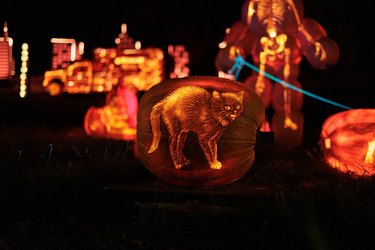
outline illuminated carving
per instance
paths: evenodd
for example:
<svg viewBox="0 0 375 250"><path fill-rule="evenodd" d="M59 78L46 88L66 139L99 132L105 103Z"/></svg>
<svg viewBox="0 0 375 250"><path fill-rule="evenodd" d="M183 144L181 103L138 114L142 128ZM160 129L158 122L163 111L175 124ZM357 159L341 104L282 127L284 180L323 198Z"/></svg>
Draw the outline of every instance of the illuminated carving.
<svg viewBox="0 0 375 250"><path fill-rule="evenodd" d="M55 70L61 68L65 68L69 66L72 62L81 60L82 56L84 52L84 43L82 42L77 43L75 39L65 38L53 38L51 39L52 47L52 69Z"/></svg>
<svg viewBox="0 0 375 250"><path fill-rule="evenodd" d="M258 95L242 84L233 80L209 76L191 76L182 78L172 78L155 85L143 94L140 100L137 118L137 130L135 148L135 155L142 162L146 168L163 180L177 185L198 186L216 186L230 183L244 175L251 168L255 155L254 147L257 140L257 133L265 117L264 104ZM225 100L230 100L229 105L225 107ZM235 103L241 106L236 107Z"/></svg>
<svg viewBox="0 0 375 250"><path fill-rule="evenodd" d="M129 85L133 86L139 91L146 91L152 86L158 83L165 79L164 60L164 54L162 50L157 48L150 48L142 49L139 41L134 43L132 38L127 33L127 25L122 23L120 36L115 41L118 47L110 48L97 48L93 50L93 60L81 60L74 62L74 60L78 60L76 51L80 52L83 46L78 46L78 50L74 39L59 39L55 38L50 41L53 43L69 44L71 46L70 57L70 63L62 69L51 70L44 73L43 86L52 95L59 95L65 92L71 94L80 93L109 92L118 85Z"/></svg>
<svg viewBox="0 0 375 250"><path fill-rule="evenodd" d="M188 66L189 62L189 52L187 51L186 50L184 45L178 45L174 46L169 44L168 49L168 54L171 58L173 60L171 63L173 66L173 70L171 66L171 69L169 75L170 78L180 78L189 76L190 72L190 70Z"/></svg>
<svg viewBox="0 0 375 250"><path fill-rule="evenodd" d="M27 78L28 69L29 53L28 51L29 47L27 43L23 43L21 47L22 48L21 55L21 60L20 77L19 97L24 98L27 96L28 90L28 76Z"/></svg>
<svg viewBox="0 0 375 250"><path fill-rule="evenodd" d="M58 95L64 92L71 94L80 93L107 92L111 91L113 87L117 86L121 82L134 86L140 91L144 91L163 80L165 76L164 69L164 55L162 50L157 48L149 48L141 50L132 49L120 50L113 48L107 49L99 48L94 50L94 60L85 60L74 62L65 69L46 71L44 75L43 85L51 95Z"/></svg>
<svg viewBox="0 0 375 250"><path fill-rule="evenodd" d="M375 147L375 109L354 109L347 111L341 112L331 116L324 122L322 129L321 138L324 149L324 158L326 163L342 172L349 173L356 175L374 175L375 173L374 155Z"/></svg>
<svg viewBox="0 0 375 250"><path fill-rule="evenodd" d="M336 43L327 37L327 33L317 21L304 17L302 0L248 0L243 4L242 15L242 20L238 21L227 31L223 42L219 43L219 50L215 62L220 77L230 77L230 70L234 63L235 58L240 55L244 58L251 55L254 63L259 69L259 73L255 73L244 80L244 84L254 89L261 98L267 108L272 104L278 122L271 124L277 139L287 135L296 137L295 139L283 141L277 140L276 142L292 147L299 145L302 140L302 134L298 131L303 129L303 121L299 115L302 107L303 97L301 93L292 90L283 85L272 86L271 80L263 75L266 72L278 78L299 88L300 84L298 80L299 72L299 65L304 55L313 67L320 69L335 65L339 57L339 51ZM280 113L284 116L283 122L279 122ZM263 130L267 129L268 124L264 123ZM291 146L291 142L296 143Z"/></svg>
<svg viewBox="0 0 375 250"><path fill-rule="evenodd" d="M148 153L151 153L157 149L160 139L160 116L167 127L169 134L169 148L171 157L175 167L178 169L191 163L183 154L183 149L186 139L187 133L191 131L196 133L198 136L199 143L209 164L212 169L219 169L223 166L217 158L217 142L228 125L235 120L236 120L243 110L243 91L236 93L226 92L221 94L215 90L211 93L200 87L190 86L186 86L178 89L153 106L150 116L150 120L153 134L153 141Z"/></svg>
<svg viewBox="0 0 375 250"><path fill-rule="evenodd" d="M13 57L13 40L8 34L8 25L6 21L3 28L4 36L5 37L0 37L0 80L6 80L11 81L12 79L15 74L15 60Z"/></svg>
<svg viewBox="0 0 375 250"><path fill-rule="evenodd" d="M114 139L115 140L134 140L136 133L136 123L138 107L138 99L136 93L137 92L135 88L131 86L120 86L107 94L106 105L102 107L92 107L86 112L84 120L84 129L86 134L93 137Z"/></svg>

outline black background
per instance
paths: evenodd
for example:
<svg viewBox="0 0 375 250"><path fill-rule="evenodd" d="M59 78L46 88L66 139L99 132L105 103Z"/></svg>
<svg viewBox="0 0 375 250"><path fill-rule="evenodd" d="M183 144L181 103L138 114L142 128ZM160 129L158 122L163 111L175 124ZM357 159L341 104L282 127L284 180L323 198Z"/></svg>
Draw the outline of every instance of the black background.
<svg viewBox="0 0 375 250"><path fill-rule="evenodd" d="M127 23L129 36L142 43L142 47L157 47L166 49L169 44L182 44L186 46L190 54L191 64L191 75L211 75L216 74L214 67L214 58L217 52L217 45L224 37L225 29L240 19L241 9L244 0L219 1L207 0L152 1L140 0L126 0L120 1L108 0L97 3L86 1L74 1L70 0L49 2L2 0L0 6L0 22L8 21L9 34L14 40L14 55L19 56L21 48L21 44L25 42L30 45L30 66L31 74L41 74L51 66L51 56L50 39L53 37L72 38L85 43L85 52L84 57L89 58L94 47L114 47L114 40L120 32L122 23ZM346 72L362 68L369 69L373 60L374 54L372 47L375 42L371 32L371 25L372 12L371 8L361 2L351 1L334 1L316 0L314 1L304 1L305 17L313 18L322 25L330 37L336 41L340 49L340 58L333 70L337 72ZM316 72L303 62L301 69Z"/></svg>

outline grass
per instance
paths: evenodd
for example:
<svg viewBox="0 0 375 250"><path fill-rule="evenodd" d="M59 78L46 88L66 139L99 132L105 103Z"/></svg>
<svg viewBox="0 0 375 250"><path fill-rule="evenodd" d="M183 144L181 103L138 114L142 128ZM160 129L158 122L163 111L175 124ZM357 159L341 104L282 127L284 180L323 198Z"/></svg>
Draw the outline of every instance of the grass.
<svg viewBox="0 0 375 250"><path fill-rule="evenodd" d="M163 182L149 172L133 155L133 142L107 140L86 136L81 125L83 115L89 106L102 104L103 100L99 95L88 100L78 97L63 97L56 99L43 95L33 96L21 103L5 94L1 101L0 110L4 111L0 128L0 249L164 249L356 249L375 249L372 228L375 223L375 182L373 177L356 177L338 172L324 164L322 153L318 140L321 120L306 116L306 131L303 144L294 151L287 153L275 145L257 145L254 165L242 178L226 186L209 189L178 187ZM314 106L322 117L332 111ZM312 108L305 113L312 114Z"/></svg>
<svg viewBox="0 0 375 250"><path fill-rule="evenodd" d="M35 127L23 128L24 134L16 133L22 128L3 126L0 166L0 248L7 249L374 249L372 229L375 219L374 179L370 177L355 177L334 171L323 163L319 144L302 145L292 153L282 153L273 145L264 145L256 147L256 159L250 171L236 182L223 187L205 190L172 186L162 182L148 172L134 156L132 142L116 141L86 137L80 127ZM37 137L32 131L42 131Z"/></svg>

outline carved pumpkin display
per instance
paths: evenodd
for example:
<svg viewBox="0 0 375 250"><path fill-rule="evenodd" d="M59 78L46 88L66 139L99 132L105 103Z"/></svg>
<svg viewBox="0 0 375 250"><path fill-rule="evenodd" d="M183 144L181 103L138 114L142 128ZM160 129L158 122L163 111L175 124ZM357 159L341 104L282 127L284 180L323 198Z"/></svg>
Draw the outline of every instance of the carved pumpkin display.
<svg viewBox="0 0 375 250"><path fill-rule="evenodd" d="M84 119L84 130L87 135L99 138L105 138L117 140L134 140L136 135L136 124L138 108L138 102L137 91L135 87L130 85L125 85L123 86L117 86L117 88L108 93L106 97L106 104L101 107L90 107L86 113Z"/></svg>
<svg viewBox="0 0 375 250"><path fill-rule="evenodd" d="M153 173L161 179L172 184L190 186L217 186L231 183L245 174L253 164L254 158L254 146L256 142L256 134L265 118L265 107L259 96L245 85L233 80L208 76L192 76L178 79L170 79L152 87L142 97L140 101L137 122L137 133L136 146L137 158Z"/></svg>
<svg viewBox="0 0 375 250"><path fill-rule="evenodd" d="M246 79L245 84L251 87L263 99L266 109L272 107L278 114L276 118L278 124L271 126L277 128L275 135L287 135L291 132L289 127L297 127L301 120L299 112L296 113L297 120L293 120L291 113L295 111L301 111L303 100L301 92L289 91L283 86L273 83L283 81L302 89L301 85L298 81L301 62L304 56L311 66L318 69L326 69L336 64L339 58L339 47L333 39L329 38L327 32L317 20L305 17L303 0L245 0L241 12L241 20L236 21L226 32L223 40L219 45L219 50L215 59L215 66L218 72L224 76L233 77L232 67L236 66L235 59L239 56L246 58L250 57L254 66L251 76ZM291 144L289 140L280 140L276 139L276 143L289 147ZM285 113L284 121L279 125L279 112ZM302 131L294 131L294 135L300 135ZM302 140L295 138L294 142ZM280 131L285 127L285 132ZM235 76L239 74L237 69ZM271 90L270 85L274 86Z"/></svg>
<svg viewBox="0 0 375 250"><path fill-rule="evenodd" d="M354 109L334 114L326 119L322 127L321 138L324 151L324 161L330 166L342 172L362 176L362 175L371 176L375 174L374 152L375 150L375 109Z"/></svg>

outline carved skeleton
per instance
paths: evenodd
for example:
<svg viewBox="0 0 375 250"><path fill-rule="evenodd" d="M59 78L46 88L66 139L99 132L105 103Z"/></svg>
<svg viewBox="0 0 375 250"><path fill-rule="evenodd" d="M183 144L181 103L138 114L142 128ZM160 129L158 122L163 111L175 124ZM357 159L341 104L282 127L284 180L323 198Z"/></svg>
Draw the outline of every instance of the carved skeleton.
<svg viewBox="0 0 375 250"><path fill-rule="evenodd" d="M301 23L300 16L294 3L292 0L254 0L249 2L247 16L247 22L250 27L254 13L260 22L265 28L268 36L264 36L259 39L262 46L262 50L259 54L260 64L260 73L255 85L255 90L260 96L265 88L264 77L265 66L270 62L274 62L278 58L284 60L283 80L287 82L289 81L290 69L290 62L291 48L286 47L288 36L284 34L281 26L285 20L287 15L291 12L293 15L297 24L298 31L302 32L308 41L315 45L315 52L316 56L320 55L320 60L325 60L326 54L320 43L314 40ZM289 128L293 130L298 129L298 126L291 120L291 90L284 86L284 109L285 113L284 128Z"/></svg>
<svg viewBox="0 0 375 250"><path fill-rule="evenodd" d="M329 38L323 27L313 19L304 17L302 0L245 0L242 10L242 18L233 24L231 28L227 29L224 40L219 45L219 50L215 60L215 65L220 77L234 78L231 70L238 55L245 58L251 54L254 65L259 66L259 74L252 74L244 80L244 84L253 89L261 97L266 108L272 103L277 121L272 124L274 130L280 137L291 134L295 140L286 140L285 143L294 146L301 142L301 130L303 118L301 111L303 99L302 93L296 92L286 85L273 87L267 73L274 74L276 78L297 87L301 86L298 80L300 62L301 62L303 55L314 68L321 69L334 65L337 61L339 56L339 51L335 42ZM265 131L271 131L267 120L261 129ZM281 113L283 117L279 123L278 118Z"/></svg>

